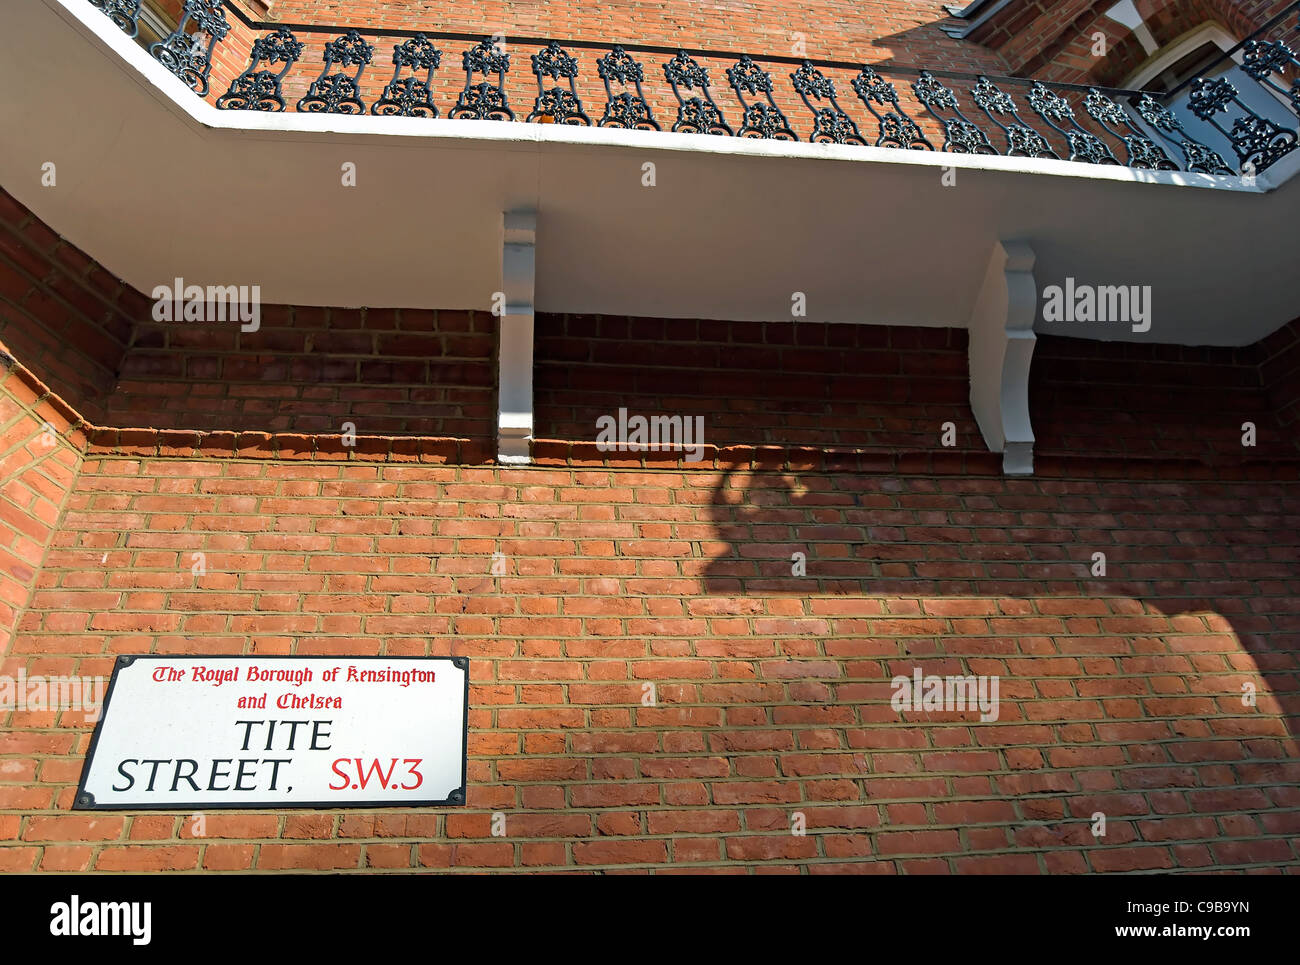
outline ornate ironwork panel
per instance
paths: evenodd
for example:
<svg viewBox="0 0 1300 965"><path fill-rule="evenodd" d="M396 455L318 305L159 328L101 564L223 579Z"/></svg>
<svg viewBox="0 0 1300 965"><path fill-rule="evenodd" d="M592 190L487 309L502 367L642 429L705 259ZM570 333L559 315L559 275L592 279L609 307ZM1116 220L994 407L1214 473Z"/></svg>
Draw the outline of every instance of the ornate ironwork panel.
<svg viewBox="0 0 1300 965"><path fill-rule="evenodd" d="M1211 174L1230 174L1234 173L1218 153L1190 137L1172 112L1148 95L1144 95L1138 105L1139 115L1164 139L1179 146L1183 153L1188 171Z"/></svg>
<svg viewBox="0 0 1300 965"><path fill-rule="evenodd" d="M603 127L649 130L660 130L643 93L644 68L620 46L614 46L611 52L597 60L597 69L604 85L607 101L605 111L597 125ZM623 88L618 94L612 92L611 81L617 81ZM630 83L633 90L627 89Z"/></svg>
<svg viewBox="0 0 1300 965"><path fill-rule="evenodd" d="M273 33L258 38L252 46L250 64L231 84L227 92L214 102L219 109L232 109L280 112L286 109L282 88L283 78L302 54L303 44L286 28L282 27ZM262 64L272 65L277 63L285 65L277 72L257 69Z"/></svg>
<svg viewBox="0 0 1300 965"><path fill-rule="evenodd" d="M760 68L748 55L742 55L738 62L725 71L742 107L742 123L737 135L743 137L796 141L798 138L790 128L788 122L773 100L771 75ZM743 94L746 90L752 95L762 94L766 99L748 102Z"/></svg>
<svg viewBox="0 0 1300 965"><path fill-rule="evenodd" d="M989 155L997 154L984 131L966 117L960 110L955 93L943 85L929 71L923 71L912 86L918 100L943 127L945 134L942 150L950 152ZM940 114L939 110L952 111L955 117L946 117Z"/></svg>
<svg viewBox="0 0 1300 965"><path fill-rule="evenodd" d="M1237 88L1222 78L1211 79L1198 79L1193 83L1189 97L1189 107L1197 117L1210 123L1228 138L1244 169L1262 171L1296 148L1296 134L1283 128L1273 121L1258 114L1239 99ZM1230 131L1225 131L1215 119L1216 115L1229 109L1229 104L1234 104L1245 114L1236 118Z"/></svg>
<svg viewBox="0 0 1300 965"><path fill-rule="evenodd" d="M1005 134L1008 147L1007 156L1059 159L1059 155L1053 151L1043 135L1023 123L1011 95L1001 90L987 76L980 76L977 83L971 90L972 99ZM1010 118L1008 123L1001 122L1003 117Z"/></svg>
<svg viewBox="0 0 1300 965"><path fill-rule="evenodd" d="M1079 126L1074 111L1066 98L1053 92L1040 82L1035 82L1028 97L1031 108L1051 127L1064 137L1070 148L1069 160L1093 164L1111 164L1116 165L1120 163L1103 140ZM1062 126L1055 121L1062 121L1066 126Z"/></svg>
<svg viewBox="0 0 1300 965"><path fill-rule="evenodd" d="M532 111L525 120L532 122L590 126L591 122L584 109L575 87L578 68L577 60L561 48L558 43L552 41L540 52L531 56L532 69L538 83L538 94ZM567 89L557 85L546 88L543 77L568 81Z"/></svg>
<svg viewBox="0 0 1300 965"><path fill-rule="evenodd" d="M432 103L431 88L433 71L440 66L441 52L421 33L399 45L395 45L392 58L394 71L380 98L371 107L371 113L377 115L434 118L438 117L438 108ZM401 77L403 68L409 68L412 72L411 76ZM425 71L422 79L418 74L419 70Z"/></svg>
<svg viewBox="0 0 1300 965"><path fill-rule="evenodd" d="M1295 77L1288 88L1281 87L1270 78L1273 73L1282 74L1293 67L1300 66L1300 61L1288 45L1280 41L1268 43L1250 40L1242 48L1242 69L1258 82L1287 97L1293 110L1300 114L1300 71Z"/></svg>
<svg viewBox="0 0 1300 965"><path fill-rule="evenodd" d="M799 68L790 75L794 88L814 117L814 127L809 139L813 142L862 145L866 144L855 123L842 109L837 101L833 82L823 74L806 59Z"/></svg>
<svg viewBox="0 0 1300 965"><path fill-rule="evenodd" d="M504 76L509 68L509 55L499 50L490 39L485 39L463 53L463 65L466 75L465 85L448 117L455 119L469 119L511 121L515 119L513 111L509 108L504 90ZM486 76L496 73L498 82L494 85L485 80L477 83L473 79L475 74Z"/></svg>
<svg viewBox="0 0 1300 965"><path fill-rule="evenodd" d="M185 0L182 10L182 16L175 30L166 38L149 47L150 54L201 96L208 95L212 52L216 43L224 39L230 29L220 0ZM192 24L196 28L192 34L187 28ZM207 36L206 48L202 40L201 36Z"/></svg>
<svg viewBox="0 0 1300 965"><path fill-rule="evenodd" d="M306 95L297 102L297 109L302 112L352 114L365 114L366 108L361 99L359 81L364 68L371 63L374 47L364 40L358 31L350 30L344 36L329 42L325 47L323 71L311 84ZM357 71L351 75L342 72L330 73L335 65L345 68L355 66Z"/></svg>
<svg viewBox="0 0 1300 965"><path fill-rule="evenodd" d="M90 0L91 4L99 9L107 15L113 23L133 38L138 35L139 25L140 0Z"/></svg>
<svg viewBox="0 0 1300 965"><path fill-rule="evenodd" d="M670 130L677 132L722 135L734 135L711 95L707 70L682 50L661 66L679 104L677 118ZM688 91L699 90L703 96L683 97L682 88Z"/></svg>
<svg viewBox="0 0 1300 965"><path fill-rule="evenodd" d="M920 127L900 106L897 92L893 84L884 80L870 66L864 66L851 83L855 92L871 114L876 118L879 132L874 145L902 149L934 150L933 146L924 135ZM884 114L876 110L872 103L885 107Z"/></svg>
<svg viewBox="0 0 1300 965"><path fill-rule="evenodd" d="M1145 135L1137 128L1128 112L1108 96L1095 89L1090 89L1084 100L1085 111L1110 134L1124 142L1127 153L1127 166L1144 169L1161 170L1179 170L1178 166L1161 147Z"/></svg>

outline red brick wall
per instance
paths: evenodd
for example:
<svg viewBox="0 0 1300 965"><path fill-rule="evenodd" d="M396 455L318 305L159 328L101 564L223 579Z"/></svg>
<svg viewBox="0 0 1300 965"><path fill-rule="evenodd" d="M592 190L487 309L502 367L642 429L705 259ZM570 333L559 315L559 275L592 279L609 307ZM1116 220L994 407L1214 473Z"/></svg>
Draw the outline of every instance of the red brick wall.
<svg viewBox="0 0 1300 965"><path fill-rule="evenodd" d="M978 451L984 448L968 405L967 352L965 330L779 322L761 323L544 315L537 320L535 367L536 436L543 439L596 440L596 418L625 406L630 413L703 416L707 443L715 445L774 445L905 450L931 449L938 445L944 422L954 422L958 449Z"/></svg>
<svg viewBox="0 0 1300 965"><path fill-rule="evenodd" d="M1300 418L1300 320L1285 327L1260 343L1259 350L1261 378L1283 431L1295 435L1293 427Z"/></svg>
<svg viewBox="0 0 1300 965"><path fill-rule="evenodd" d="M1 739L0 818L12 830L0 847L0 865L11 870L545 868L908 873L1066 872L1294 866L1300 813L1294 722L1297 716L1296 487L1254 479L1137 481L1069 475L1013 481L996 476L580 469L519 469L114 458L89 456L23 622L20 651L85 674L107 673L115 653L465 654L473 658L467 809L208 815L208 836L191 839L185 814L69 814L89 728L18 713ZM1000 675L1000 720L980 725L971 714L897 714L889 708L890 678L913 670ZM509 577L488 575L494 550L507 554ZM790 576L791 552L806 551L808 577ZM207 552L207 576L190 575L189 553ZM1092 552L1108 554L1107 577L1089 576ZM490 836L490 815L506 813L507 838ZM1094 811L1109 817L1105 839L1088 832ZM642 683L655 682L658 706L641 706ZM807 816L808 836L789 834L794 811ZM1245 682L1259 688L1258 707L1242 706Z"/></svg>
<svg viewBox="0 0 1300 965"><path fill-rule="evenodd" d="M80 463L84 440L78 428L79 418L47 388L15 361L0 342L0 655L11 656L10 643L17 616L26 605ZM1 661L5 666L8 673L10 661Z"/></svg>
<svg viewBox="0 0 1300 965"><path fill-rule="evenodd" d="M152 320L152 302L55 234L8 194L0 190L0 341L93 424L129 427L337 434L348 421L362 437L398 434L488 440L495 436L495 319L487 313L263 307L258 331L243 333L238 323L160 323Z"/></svg>
<svg viewBox="0 0 1300 965"><path fill-rule="evenodd" d="M226 18L230 28L227 37L214 48L210 75L208 101L213 102L228 91L233 81L249 64L252 46L255 40L266 32L250 29L236 16L227 11ZM320 71L320 50L310 72L314 74ZM252 20L255 11L246 10ZM283 65L275 64L276 72ZM265 64L258 69L267 69Z"/></svg>
<svg viewBox="0 0 1300 965"><path fill-rule="evenodd" d="M242 332L239 322L213 323L154 322L148 314L139 321L115 390L106 403L109 425L208 430L252 430L293 433L340 433L344 422L352 422L358 435L403 434L493 440L495 420L495 318L486 313L397 310L351 310L263 306L258 331Z"/></svg>
<svg viewBox="0 0 1300 965"><path fill-rule="evenodd" d="M1004 9L968 37L1002 55L1013 73L1064 82L1118 85L1150 57L1136 37L1122 25L1104 16L1114 0L1062 0L1058 2L1030 3L1019 0ZM1157 44L1163 47L1199 25L1216 21L1240 41L1253 34L1293 1L1289 0L1136 0L1136 5ZM1099 58L1092 53L1098 31L1106 38L1106 55ZM1283 39L1293 19L1288 17L1288 27L1269 33L1272 39Z"/></svg>
<svg viewBox="0 0 1300 965"><path fill-rule="evenodd" d="M956 452L974 456L986 450L970 410L965 330L779 322L756 323L553 315L538 318L535 381L537 438L595 442L598 418L625 406L630 414L703 416L706 443L717 446L773 446L869 450L884 453L930 453L939 448L945 422L954 423ZM1298 386L1296 332L1295 322L1262 345L1236 349L1105 342L1040 335L1029 382L1038 454L1188 460L1223 466L1257 458L1300 458L1300 439L1284 428ZM1256 424L1257 446L1242 447L1242 423ZM1275 352L1264 373L1260 365Z"/></svg>
<svg viewBox="0 0 1300 965"><path fill-rule="evenodd" d="M57 393L92 420L103 417L103 402L113 387L113 378L130 339L132 319L142 317L144 299L43 224L7 193L0 189L0 338L23 363L35 368Z"/></svg>
<svg viewBox="0 0 1300 965"><path fill-rule="evenodd" d="M1296 391L1295 357L1288 368L1278 360L1264 371L1265 347L1295 336L1295 322L1264 343L1239 349L1094 341L1046 336L1038 339L1030 379L1030 409L1036 436L1035 452L1046 456L1076 453L1149 459L1187 458L1222 467L1253 458L1300 458L1300 437L1285 428L1284 395ZM1254 448L1242 447L1242 424L1251 421L1258 431Z"/></svg>
<svg viewBox="0 0 1300 965"><path fill-rule="evenodd" d="M513 36L644 44L792 56L793 34L802 34L811 59L875 62L892 59L901 64L928 64L949 69L991 69L1002 61L977 45L952 40L939 27L954 22L939 0L875 0L865 3L848 0L818 0L811 4L794 4L786 0L759 0L734 7L703 5L685 0L662 0L652 3L624 0L582 10L560 0L490 2L483 0L456 3L435 0L278 0L273 10L282 22L421 29L489 35L498 32ZM526 62L516 68L527 72Z"/></svg>

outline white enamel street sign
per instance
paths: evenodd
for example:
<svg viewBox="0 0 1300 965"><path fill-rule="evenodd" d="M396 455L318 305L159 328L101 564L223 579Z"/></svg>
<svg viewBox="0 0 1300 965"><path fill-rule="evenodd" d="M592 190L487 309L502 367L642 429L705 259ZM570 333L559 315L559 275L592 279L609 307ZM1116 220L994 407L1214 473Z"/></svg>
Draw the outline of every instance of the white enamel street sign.
<svg viewBox="0 0 1300 965"><path fill-rule="evenodd" d="M265 808L464 805L465 801L468 658L138 656L118 658L100 721L93 737L74 805L75 809Z"/></svg>

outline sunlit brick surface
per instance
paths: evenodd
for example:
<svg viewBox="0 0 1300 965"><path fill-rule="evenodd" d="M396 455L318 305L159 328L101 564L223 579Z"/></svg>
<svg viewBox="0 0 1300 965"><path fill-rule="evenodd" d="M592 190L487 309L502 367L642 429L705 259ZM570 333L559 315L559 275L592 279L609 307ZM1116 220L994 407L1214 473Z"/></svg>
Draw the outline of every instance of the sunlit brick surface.
<svg viewBox="0 0 1300 965"><path fill-rule="evenodd" d="M440 468L96 458L88 457L7 663L38 672L108 673L114 653L464 654L472 658L468 807L464 812L290 813L210 817L207 840L187 839L183 815L67 815L89 730L69 715L15 714L0 742L7 770L0 812L19 821L0 857L9 867L125 869L632 868L675 871L1062 872L1289 866L1300 815L1294 732L1297 704L1296 522L1300 507L1294 485L1264 483L980 478L783 473ZM981 724L974 713L895 713L889 679L920 669L1001 676L1000 718ZM186 563L192 550L207 553L208 575L194 579ZM1087 822L1096 810L1110 816L1105 839L1093 839ZM1095 550L1108 554L1108 577L1089 576ZM506 813L508 838L491 837L490 814ZM808 577L790 577L793 551L806 552ZM509 576L489 576L492 552L506 554ZM808 836L789 834L793 812L807 816ZM1242 706L1244 683L1258 687L1258 706ZM655 683L656 706L642 706L643 683Z"/></svg>
<svg viewBox="0 0 1300 965"><path fill-rule="evenodd" d="M938 26L954 22L940 2L821 0L808 6L781 0L699 3L688 0L616 0L612 3L575 3L558 0L537 2L382 0L319 2L315 0L280 0L273 7L282 22L311 24L419 29L491 35L587 40L710 49L791 56L793 45L802 38L810 58L879 61L892 58L902 63L928 63L955 70L998 65L998 58L980 47L951 40Z"/></svg>

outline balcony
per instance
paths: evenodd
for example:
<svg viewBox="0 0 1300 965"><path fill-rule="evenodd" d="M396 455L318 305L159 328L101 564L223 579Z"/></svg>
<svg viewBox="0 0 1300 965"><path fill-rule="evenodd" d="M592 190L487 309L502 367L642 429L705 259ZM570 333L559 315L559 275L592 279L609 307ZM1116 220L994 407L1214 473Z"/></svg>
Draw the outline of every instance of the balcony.
<svg viewBox="0 0 1300 965"><path fill-rule="evenodd" d="M1279 109L1258 110L1259 99L1209 77L1162 101L1148 92L1038 84L1034 80L643 46L247 22L233 7L193 0L168 37L137 40L130 1L37 0L0 11L0 123L25 133L0 156L0 183L58 232L145 294L178 278L201 285L259 285L263 303L307 306L471 310L505 315L500 334L501 452L521 452L530 427L533 312L742 321L788 320L969 329L972 403L991 448L1003 452L1012 434L1028 435L1023 395L1034 333L1185 345L1252 345L1300 315L1293 277L1298 207L1294 57L1283 43L1296 7L1238 53ZM1146 289L1150 324L1063 320L1045 311L1040 294L1079 287Z"/></svg>
<svg viewBox="0 0 1300 965"><path fill-rule="evenodd" d="M1092 89L941 71L626 45L253 22L228 2L191 0L169 36L145 42L135 0L41 0L5 9L3 68L13 92L24 79L34 94L5 97L0 114L29 133L0 170L14 195L144 291L178 276L258 281L266 299L300 304L488 308L500 289L501 212L539 211L538 306L544 310L757 320L789 316L800 291L810 320L930 325L965 324L993 241L1017 237L1034 245L1037 279L1150 283L1162 302L1158 340L1231 344L1253 341L1295 317L1295 300L1267 293L1286 259L1288 204L1260 201L1296 171L1296 58L1278 37L1294 29L1288 18L1245 46L1249 69L1289 118L1262 117L1220 81L1185 92L1217 144L1191 136L1186 106L1137 91ZM1256 240L1250 258L1220 251L1218 261L1248 292L1245 298L1190 290L1185 269L1204 258L1203 225L1209 221L1219 237ZM99 158L71 190L44 191L32 172L58 158ZM370 256L362 273L344 239L363 239ZM140 223L129 239L111 225ZM345 190L348 163L357 189ZM1097 337L1130 337L1114 328Z"/></svg>
<svg viewBox="0 0 1300 965"><path fill-rule="evenodd" d="M170 35L148 44L139 38L140 0L88 0L186 84L219 109L504 121L708 135L1060 160L1164 171L1256 175L1296 149L1296 111L1300 111L1300 61L1285 41L1297 3L1240 47L1243 77L1273 100L1262 105L1224 79L1198 78L1174 98L1145 91L1089 87L892 65L885 67L713 51L455 33L255 22L229 1L199 0L186 4ZM1191 125L1225 144L1211 146L1188 132ZM852 103L857 115L845 111L841 97Z"/></svg>

